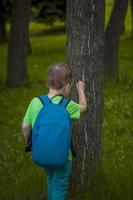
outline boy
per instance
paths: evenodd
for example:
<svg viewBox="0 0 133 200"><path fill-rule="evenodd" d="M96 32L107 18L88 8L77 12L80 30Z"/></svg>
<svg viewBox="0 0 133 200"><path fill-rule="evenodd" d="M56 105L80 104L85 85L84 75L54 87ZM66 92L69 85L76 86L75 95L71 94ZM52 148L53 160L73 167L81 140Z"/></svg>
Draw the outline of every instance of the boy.
<svg viewBox="0 0 133 200"><path fill-rule="evenodd" d="M48 73L48 85L49 91L47 95L51 99L52 103L58 104L61 100L63 98L62 96L68 97L70 93L72 85L73 76L72 75L72 71L66 64L62 63L60 64L56 64L49 68ZM48 199L51 200L64 200L66 196L67 193L68 181L71 171L72 165L72 157L71 150L66 165L58 169L59 168L52 169L44 167L45 172L46 171L48 183ZM22 129L23 134L27 143L30 132L33 127L38 114L40 110L43 106L40 100L36 97L31 101L29 105L23 120ZM80 117L80 113L85 112L87 109L87 102L84 91L85 90L85 86L83 82L78 80L77 87L79 98L79 104L75 102L72 100L70 100L66 108L70 115L71 120L72 119L79 119Z"/></svg>

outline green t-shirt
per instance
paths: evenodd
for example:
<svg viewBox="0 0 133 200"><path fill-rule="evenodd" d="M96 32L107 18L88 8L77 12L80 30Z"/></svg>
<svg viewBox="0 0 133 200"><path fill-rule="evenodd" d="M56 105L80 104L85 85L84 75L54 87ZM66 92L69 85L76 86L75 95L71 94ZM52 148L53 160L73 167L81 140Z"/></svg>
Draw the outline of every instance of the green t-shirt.
<svg viewBox="0 0 133 200"><path fill-rule="evenodd" d="M39 112L43 106L40 100L38 100L40 99L36 97L32 99L28 107L24 117L23 122L25 122L31 126L33 128L35 121ZM75 119L79 119L80 117L80 105L72 100L70 100L70 101L66 108L69 113L70 113L70 117L72 120ZM58 104L62 98L62 96L56 96L51 99L53 103L54 103ZM69 160L72 160L72 157L71 152L70 150L69 156Z"/></svg>

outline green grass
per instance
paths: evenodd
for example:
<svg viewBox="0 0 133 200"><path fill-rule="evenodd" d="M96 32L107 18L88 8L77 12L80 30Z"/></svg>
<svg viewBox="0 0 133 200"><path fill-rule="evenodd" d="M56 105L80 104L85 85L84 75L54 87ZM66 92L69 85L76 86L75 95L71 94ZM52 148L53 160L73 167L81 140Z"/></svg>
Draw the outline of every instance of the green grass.
<svg viewBox="0 0 133 200"><path fill-rule="evenodd" d="M32 53L29 57L28 62L28 69L31 85L24 88L9 89L3 84L6 78L7 46L0 46L0 95L0 128L1 126L0 140L0 199L4 200L11 199L33 199L31 200L42 199L42 195L46 195L46 182L43 171L35 166L31 161L31 155L24 153L24 140L21 131L21 123L26 109L30 100L35 96L47 92L46 81L46 75L47 67L51 64L65 60L66 55L66 38L65 34L47 36L31 37ZM102 168L97 177L96 183L87 196L87 200L91 199L102 200L133 200L133 194L132 188L133 182L133 104L133 40L130 39L131 21L129 9L126 20L126 30L125 35L121 37L120 52L120 79L118 83L105 82L104 97L105 95L104 118L102 140ZM30 27L31 33L44 30L45 25L31 23ZM106 15L109 16L112 5L112 1L108 1ZM106 22L108 21L108 16Z"/></svg>

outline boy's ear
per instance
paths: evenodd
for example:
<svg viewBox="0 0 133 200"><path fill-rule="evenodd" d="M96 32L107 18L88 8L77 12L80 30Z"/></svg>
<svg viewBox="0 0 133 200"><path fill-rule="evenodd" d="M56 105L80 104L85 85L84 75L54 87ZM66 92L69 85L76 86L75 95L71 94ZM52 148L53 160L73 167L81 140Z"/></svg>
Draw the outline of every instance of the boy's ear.
<svg viewBox="0 0 133 200"><path fill-rule="evenodd" d="M70 83L68 83L65 87L67 90L70 86Z"/></svg>

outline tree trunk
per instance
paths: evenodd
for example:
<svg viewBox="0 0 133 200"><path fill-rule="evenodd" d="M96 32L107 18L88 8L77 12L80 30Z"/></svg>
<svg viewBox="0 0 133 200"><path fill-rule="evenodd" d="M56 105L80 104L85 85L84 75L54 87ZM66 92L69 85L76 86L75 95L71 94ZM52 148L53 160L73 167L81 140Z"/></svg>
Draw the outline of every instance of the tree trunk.
<svg viewBox="0 0 133 200"><path fill-rule="evenodd" d="M17 0L13 0L12 16L11 23L11 28L9 41L8 60L7 82L7 85L12 87L13 86L17 87L22 85L26 82L28 77L27 72L27 65L28 45L28 37L29 39L28 29L30 14L30 12L31 0L22 0L24 1Z"/></svg>
<svg viewBox="0 0 133 200"><path fill-rule="evenodd" d="M131 10L132 22L132 26L131 37L133 40L133 0L131 0Z"/></svg>
<svg viewBox="0 0 133 200"><path fill-rule="evenodd" d="M32 49L30 41L30 37L28 40L28 54L31 55L32 53Z"/></svg>
<svg viewBox="0 0 133 200"><path fill-rule="evenodd" d="M0 2L0 43L4 43L7 42L7 36L5 22L5 17L4 8L2 2Z"/></svg>
<svg viewBox="0 0 133 200"><path fill-rule="evenodd" d="M119 43L121 31L123 26L126 13L128 5L128 0L115 0L114 5L109 22L107 26L106 32L105 35L105 54L104 61L105 71L109 77L110 77L113 79L117 79L118 77L119 53Z"/></svg>
<svg viewBox="0 0 133 200"><path fill-rule="evenodd" d="M126 24L124 22L122 28L121 26L121 30L120 34L123 35L125 34L126 26Z"/></svg>
<svg viewBox="0 0 133 200"><path fill-rule="evenodd" d="M74 160L74 165L72 179L72 188L75 192L80 191L77 189L87 189L87 185L88 181L93 175L99 163L100 155L100 139L101 133L102 115L103 93L103 58L104 36L104 0L95 1L97 0L81 0L83 1L75 0L67 0L67 29L68 39L67 43L68 49L67 56L68 54L68 63L72 68L74 72L75 76L75 85L78 80L84 80L86 87L86 93L88 104L88 109L86 113L82 115L80 122L81 123L75 122L73 128L74 141L76 149L77 155ZM72 94L73 99L77 100L77 92L75 87L73 87Z"/></svg>

